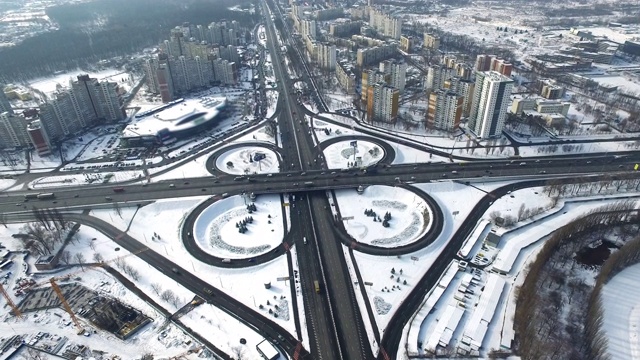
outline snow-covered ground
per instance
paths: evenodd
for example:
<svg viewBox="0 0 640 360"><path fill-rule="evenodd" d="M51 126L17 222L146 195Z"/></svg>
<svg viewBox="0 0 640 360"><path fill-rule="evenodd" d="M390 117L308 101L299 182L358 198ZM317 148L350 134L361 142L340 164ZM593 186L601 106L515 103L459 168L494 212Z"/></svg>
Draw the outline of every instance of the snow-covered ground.
<svg viewBox="0 0 640 360"><path fill-rule="evenodd" d="M154 175L150 178L150 182L154 182L166 180L183 179L189 177L202 177L211 176L211 172L207 171L206 165L208 157L204 155L207 152L203 152L203 156L197 156L193 158L194 159L177 167L159 175ZM163 167L150 170L149 173L156 173L167 168L169 166L163 166Z"/></svg>
<svg viewBox="0 0 640 360"><path fill-rule="evenodd" d="M129 74L119 69L106 69L98 71L86 71L78 69L74 71L69 71L63 74L47 77L33 79L28 81L28 86L46 94L50 94L56 91L57 86L61 86L68 89L70 81L76 81L78 75L88 74L91 78L95 78L99 80L106 80L120 83L121 77L129 77Z"/></svg>
<svg viewBox="0 0 640 360"><path fill-rule="evenodd" d="M12 179L0 179L0 191L3 190L11 188L16 182L16 180Z"/></svg>
<svg viewBox="0 0 640 360"><path fill-rule="evenodd" d="M59 188L65 186L75 186L92 184L95 185L107 183L116 183L136 179L140 179L144 176L142 170L127 170L125 171L105 172L65 175L50 176L39 178L30 182L28 186L33 189Z"/></svg>
<svg viewBox="0 0 640 360"><path fill-rule="evenodd" d="M433 218L433 210L429 208L426 202L416 194L403 188L373 185L365 188L363 193L359 194L354 190L339 190L335 191L336 196L342 217L348 219L343 221L345 228L357 241L367 244L384 247L396 247L408 244L417 240L430 229ZM384 227L382 221L378 220L379 217L383 221L386 213L391 214L388 227ZM371 210L377 214L375 223L373 215L365 215L365 210Z"/></svg>
<svg viewBox="0 0 640 360"><path fill-rule="evenodd" d="M289 283L277 281L278 277L288 276L288 267L286 257L282 256L267 263L238 269L223 269L203 263L193 258L185 248L180 237L181 226L186 215L202 201L208 198L203 196L190 198L161 200L140 208L134 217L135 208L121 208L122 218L110 210L93 210L92 215L100 218L123 230L131 223L128 234L145 243L149 248L188 271L192 271L209 284L227 293L246 305L253 308L276 322L291 333L295 334ZM268 313L269 307L266 303L268 299L272 305L279 304L278 318ZM282 222L274 222L274 226L282 227ZM268 283L272 284L269 290L263 286ZM273 296L278 297L278 302L274 301ZM161 236L154 238L154 232ZM254 230L248 224L249 231ZM258 308L263 304L263 309ZM277 210L281 215L281 209Z"/></svg>
<svg viewBox="0 0 640 360"><path fill-rule="evenodd" d="M613 277L603 288L601 293L604 312L602 328L608 341L607 348L607 353L614 359L640 359L640 289L638 286L638 280L640 277L640 264L636 264L628 267Z"/></svg>
<svg viewBox="0 0 640 360"><path fill-rule="evenodd" d="M268 252L282 242L284 234L280 195L261 195L253 202L244 196L240 195L219 200L205 209L198 217L195 222L193 235L195 240L204 251L220 258L239 259L245 259ZM244 234L239 232L238 224L250 217L254 220L246 225L247 230ZM247 209L247 204L255 204L257 210L251 213Z"/></svg>
<svg viewBox="0 0 640 360"><path fill-rule="evenodd" d="M416 184L415 186L426 192L435 199L436 203L442 208L444 219L442 232L432 244L421 250L406 255L389 257L368 255L355 251L356 261L364 281L374 283L366 288L368 299L374 309L375 324L382 335L392 316L417 280L421 278L437 259L440 253L448 242L451 236L462 223L473 207L468 205L475 203L485 195L483 191L453 182L440 182L425 184ZM361 311L364 318L368 318L364 304L358 296ZM372 344L373 334L367 321L367 333ZM358 281L354 274L351 274L353 281ZM453 211L457 211L454 216ZM395 274L391 272L395 269ZM376 350L377 346L372 347Z"/></svg>
<svg viewBox="0 0 640 360"><path fill-rule="evenodd" d="M266 96L268 105L267 111L265 116L266 118L270 118L275 114L277 107L279 92L275 90L268 90L265 92Z"/></svg>
<svg viewBox="0 0 640 360"><path fill-rule="evenodd" d="M324 153L328 168L332 169L349 168L348 163L357 163L359 167L375 164L384 157L384 149L373 143L366 141L358 140L356 148L351 146L352 141L347 140L327 146L324 150Z"/></svg>
<svg viewBox="0 0 640 360"><path fill-rule="evenodd" d="M105 351L113 355L118 355L122 358L133 358L149 352L157 356L173 356L183 352L190 347L185 344L190 338L171 324L162 327L163 317L158 311L139 298L100 268L76 266L53 273L57 278L72 273L75 281L86 287L106 296L111 296L137 309L154 320L131 338L125 341L117 339L110 333L94 328L87 321L79 317L86 329L92 329L98 332L90 337L77 336L77 330L70 323L68 314L61 309L55 309L37 312L37 317L28 313L24 320L17 319L4 312L0 324L0 336L4 337L16 334L34 334L38 331L69 337L71 343L86 345L92 349ZM134 283L162 306L172 312L190 300L193 294L183 288L123 249L116 250L117 246L113 242L97 231L88 227L81 226L75 240L69 243L65 250L71 254L71 263L77 263L76 254L83 254L86 262L95 262L94 254L100 254L104 262L117 269L114 259L119 258L138 272L141 277ZM9 224L7 228L0 228L0 239L3 245L12 250L22 250L22 245L9 235L19 232L23 224ZM169 290L176 295L176 300L170 302L162 300L152 289L151 283L161 283L163 290ZM18 264L9 269L17 276L25 276L16 269L23 268L21 257L14 257L14 263ZM36 272L33 276L36 282L47 285L51 274L40 275ZM27 261L30 274L34 270L33 263L35 259L32 255ZM11 284L5 283L6 288L12 287L16 278L11 277ZM21 299L10 293L16 303ZM5 299L0 297L0 303L5 304ZM60 285L66 281L59 280Z"/></svg>
<svg viewBox="0 0 640 360"><path fill-rule="evenodd" d="M265 338L262 335L225 312L209 304L205 304L199 306L181 318L184 324L215 343L220 349L231 356L236 359L262 359L255 346ZM239 339L245 339L247 344L241 344ZM278 302L272 299L272 305ZM273 305L268 308L274 309Z"/></svg>
<svg viewBox="0 0 640 360"><path fill-rule="evenodd" d="M270 143L271 145L275 144L275 140L274 136L268 134L264 127L257 130L240 137L232 141L233 144L238 143L244 143L253 141Z"/></svg>
<svg viewBox="0 0 640 360"><path fill-rule="evenodd" d="M260 147L258 142L247 143L246 147L232 149L219 156L216 160L216 165L217 169L230 174L240 175L251 174L256 174L275 173L279 172L279 162L278 157L275 152L265 147ZM261 160L256 161L256 158ZM260 159L263 155L265 157Z"/></svg>

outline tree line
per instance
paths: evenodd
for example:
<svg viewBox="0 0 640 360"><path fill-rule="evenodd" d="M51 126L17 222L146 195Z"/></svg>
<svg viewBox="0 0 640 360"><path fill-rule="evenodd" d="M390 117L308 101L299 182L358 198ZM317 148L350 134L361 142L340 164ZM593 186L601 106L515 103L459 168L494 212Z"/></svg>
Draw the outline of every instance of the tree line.
<svg viewBox="0 0 640 360"><path fill-rule="evenodd" d="M254 25L257 21L257 17L246 12L231 11L226 7L238 4L231 0L222 0L215 6L204 0L189 0L182 2L143 0L130 1L124 0L100 0L87 3L73 3L50 7L46 11L48 16L59 25L60 29L30 38L17 45L0 51L0 82L25 81L36 76L47 75L60 70L74 70L78 68L85 68L103 59L128 55L144 48L154 46L163 39L168 37L170 29L185 22L207 25L211 22L225 19L234 20L246 25Z"/></svg>
<svg viewBox="0 0 640 360"><path fill-rule="evenodd" d="M602 327L604 314L602 298L602 289L604 285L616 275L626 268L633 265L640 263L640 236L628 242L608 258L602 266L595 285L589 300L585 329L585 333L588 340L590 354L594 360L603 360L610 359L607 353L607 339ZM640 229L636 228L636 232Z"/></svg>
<svg viewBox="0 0 640 360"><path fill-rule="evenodd" d="M586 247L591 239L587 235L603 236L606 230L614 226L626 224L639 224L635 201L621 201L593 209L583 217L556 230L545 243L534 261L528 265L526 271L527 277L523 284L516 289L516 311L514 317L514 325L516 332L516 351L524 359L601 359L591 344L591 338L588 333L588 321L594 314L587 310L591 289L580 276L575 276L575 262L573 258L578 251Z"/></svg>

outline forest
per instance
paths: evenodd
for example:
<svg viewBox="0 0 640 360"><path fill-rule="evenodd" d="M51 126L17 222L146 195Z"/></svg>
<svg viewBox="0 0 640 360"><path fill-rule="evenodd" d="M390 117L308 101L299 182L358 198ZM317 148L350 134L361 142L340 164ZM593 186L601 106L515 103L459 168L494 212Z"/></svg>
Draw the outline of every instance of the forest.
<svg viewBox="0 0 640 360"><path fill-rule="evenodd" d="M248 12L232 11L227 8L238 5L247 9L252 3L232 0L185 0L181 1L165 0L99 0L91 2L60 5L47 8L47 15L59 26L59 30L32 37L17 45L0 51L0 82L17 82L38 76L46 75L61 70L72 70L98 61L116 56L124 56L158 44L161 40L168 38L170 29L185 22L207 25L213 21L228 20L235 20L247 26L256 23L257 17Z"/></svg>

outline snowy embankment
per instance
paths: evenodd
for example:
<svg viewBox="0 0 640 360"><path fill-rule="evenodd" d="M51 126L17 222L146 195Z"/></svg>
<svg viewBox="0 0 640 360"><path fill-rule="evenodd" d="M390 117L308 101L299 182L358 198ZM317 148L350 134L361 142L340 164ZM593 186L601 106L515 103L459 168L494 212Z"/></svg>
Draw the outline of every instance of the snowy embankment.
<svg viewBox="0 0 640 360"><path fill-rule="evenodd" d="M637 281L640 277L640 264L636 264L623 270L612 278L602 289L602 301L604 312L602 328L608 341L607 352L613 359L640 359L640 288Z"/></svg>
<svg viewBox="0 0 640 360"><path fill-rule="evenodd" d="M342 221L348 233L354 237L357 241L376 246L389 247L396 247L412 243L425 234L431 226L433 214L426 202L413 192L402 188L375 185L367 187L361 195L353 190L339 190L335 192L342 217L347 219ZM390 215L387 222L388 226L384 226L386 213Z"/></svg>
<svg viewBox="0 0 640 360"><path fill-rule="evenodd" d="M229 198L219 200L205 209L197 218L194 225L194 238L202 250L220 258L241 259L251 257L265 253L282 242L284 233L280 197L276 195L261 195L253 202L243 196L233 196ZM251 218L251 222L246 223L246 232L241 233L238 224ZM255 204L256 210L249 212L246 204Z"/></svg>

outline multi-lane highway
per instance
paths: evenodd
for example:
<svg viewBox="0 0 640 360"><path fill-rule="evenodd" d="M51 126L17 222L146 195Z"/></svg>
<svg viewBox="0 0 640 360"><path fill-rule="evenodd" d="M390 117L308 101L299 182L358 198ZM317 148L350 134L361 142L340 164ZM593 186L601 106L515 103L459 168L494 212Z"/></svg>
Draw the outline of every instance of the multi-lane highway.
<svg viewBox="0 0 640 360"><path fill-rule="evenodd" d="M85 206L115 202L126 202L130 203L172 197L184 197L204 195L228 195L246 192L263 193L293 193L314 190L344 188L356 188L360 185L415 183L446 180L473 181L505 179L522 180L537 178L552 178L560 176L587 176L599 174L607 174L611 176L636 176L635 165L640 162L640 154L633 154L619 158L607 155L599 155L570 158L560 158L504 160L491 160L461 163L440 163L379 166L366 172L362 170L319 170L291 171L269 175L264 175L186 178L152 183L147 185L139 184L124 185L124 192L113 193L113 185L68 186L50 189L0 193L0 212L5 213L28 210L34 207L43 208L63 208L73 206ZM55 192L55 198L46 200L33 199L25 202L24 195L39 192ZM313 185L304 185L311 181Z"/></svg>
<svg viewBox="0 0 640 360"><path fill-rule="evenodd" d="M494 199L512 188L538 185L557 177L580 177L603 174L614 177L638 176L635 168L640 159L639 152L621 156L611 154L564 156L498 160L483 160L455 163L426 163L399 165L381 164L363 169L327 170L321 148L314 144L311 131L302 115L308 112L297 102L292 80L287 73L277 40L275 24L269 15L269 8L264 1L262 9L265 14L267 34L267 46L271 56L279 93L277 118L282 146L281 159L284 172L268 175L202 177L158 182L147 184L134 183L122 186L122 191L114 192L113 186L106 185L61 187L53 189L0 193L0 210L2 221L31 220L33 208L88 208L113 203L141 204L148 200L207 195L221 198L241 193L285 193L291 196L291 229L285 240L289 246L295 244L299 271L298 278L303 295L310 344L303 344L309 351L301 349L299 358L332 359L372 359L373 355L345 261L342 244L324 190L343 188L356 188L361 185L402 185L435 181L486 181L509 179L528 182L497 190L483 199L453 237L439 261L417 285L393 316L379 345L393 357L397 352L402 330L407 320L417 308L423 295L433 284L475 223ZM295 354L301 340L287 333L283 328L177 265L151 250L138 253L139 257L206 300L251 326L291 356ZM134 253L146 246L104 221L85 215L65 213L66 218L98 229L122 247ZM54 192L54 199L26 199L25 195L39 192ZM302 59L290 59L294 63L302 63ZM272 4L273 14L280 14ZM320 285L319 292L315 287L316 280ZM286 41L294 42L282 34Z"/></svg>

